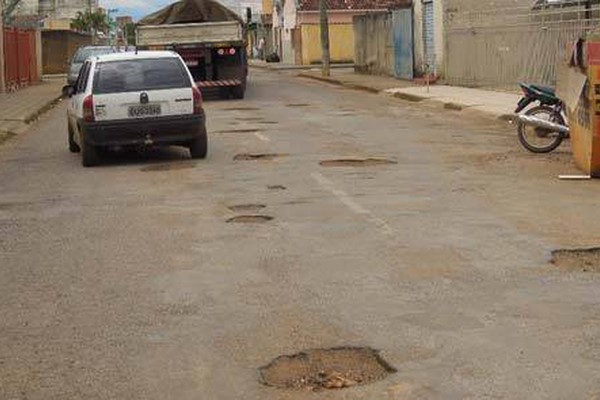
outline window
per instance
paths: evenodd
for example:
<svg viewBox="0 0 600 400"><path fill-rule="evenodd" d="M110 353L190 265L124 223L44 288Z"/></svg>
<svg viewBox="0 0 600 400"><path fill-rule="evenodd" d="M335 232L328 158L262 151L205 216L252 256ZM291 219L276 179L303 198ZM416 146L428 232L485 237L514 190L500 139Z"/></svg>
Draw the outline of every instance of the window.
<svg viewBox="0 0 600 400"><path fill-rule="evenodd" d="M131 92L146 90L155 90L179 88L187 88L191 87L191 82L186 68L180 60L175 58L160 58L158 59L147 59L105 62L97 64L94 81L94 94L101 94Z"/></svg>
<svg viewBox="0 0 600 400"><path fill-rule="evenodd" d="M75 93L83 93L85 90L87 86L89 79L89 75L91 63L90 62L86 62L82 67L77 81L76 84L76 88Z"/></svg>

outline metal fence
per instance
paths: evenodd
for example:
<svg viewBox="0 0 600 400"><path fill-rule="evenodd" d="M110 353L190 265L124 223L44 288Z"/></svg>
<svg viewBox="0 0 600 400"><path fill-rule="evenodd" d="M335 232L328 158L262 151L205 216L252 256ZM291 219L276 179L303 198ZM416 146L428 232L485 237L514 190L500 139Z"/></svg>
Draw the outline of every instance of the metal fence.
<svg viewBox="0 0 600 400"><path fill-rule="evenodd" d="M497 6L475 11L450 7L446 9L445 24L447 37L446 60L446 78L449 84L476 87L487 87L513 89L518 81L527 81L550 85L556 85L557 64L566 60L571 43L591 30L600 27L600 4L596 1L574 0L547 2L539 1L534 5L505 8Z"/></svg>

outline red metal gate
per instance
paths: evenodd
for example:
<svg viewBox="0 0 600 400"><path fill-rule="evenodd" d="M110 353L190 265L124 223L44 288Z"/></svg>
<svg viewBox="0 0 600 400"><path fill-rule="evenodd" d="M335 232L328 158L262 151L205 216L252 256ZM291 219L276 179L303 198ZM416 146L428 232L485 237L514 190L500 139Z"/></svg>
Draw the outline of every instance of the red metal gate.
<svg viewBox="0 0 600 400"><path fill-rule="evenodd" d="M5 76L6 86L8 91L14 91L21 87L26 86L39 79L37 75L36 36L35 30L30 30L14 28L4 28L4 40Z"/></svg>

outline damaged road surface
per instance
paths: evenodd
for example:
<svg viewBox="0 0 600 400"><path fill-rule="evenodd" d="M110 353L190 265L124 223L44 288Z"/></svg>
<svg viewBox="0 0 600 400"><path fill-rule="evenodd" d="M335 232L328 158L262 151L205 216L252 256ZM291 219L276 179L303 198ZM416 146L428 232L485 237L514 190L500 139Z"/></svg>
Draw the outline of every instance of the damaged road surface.
<svg viewBox="0 0 600 400"><path fill-rule="evenodd" d="M426 102L416 103L295 78L292 74L253 70L244 101L205 101L211 150L205 160L190 162L188 152L177 147L156 149L141 156L120 153L93 170L80 169L78 156L68 153L64 103L51 111L28 131L0 147L0 399L281 400L591 399L600 398L600 278L597 249L600 187L596 182L557 181L556 176L575 172L567 146L544 158L521 151L512 127L468 111L445 111ZM558 252L554 249L584 249L578 252Z"/></svg>

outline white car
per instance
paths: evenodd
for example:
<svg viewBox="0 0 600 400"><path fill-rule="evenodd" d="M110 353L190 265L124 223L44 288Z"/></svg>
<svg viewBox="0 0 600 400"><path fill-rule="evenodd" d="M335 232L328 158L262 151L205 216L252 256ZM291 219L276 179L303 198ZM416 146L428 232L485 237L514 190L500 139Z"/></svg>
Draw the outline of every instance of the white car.
<svg viewBox="0 0 600 400"><path fill-rule="evenodd" d="M85 61L75 84L64 88L64 94L69 96L68 115L68 135L70 152L82 152L82 164L87 167L99 163L98 149L112 147L162 145L178 145L188 147L192 158L205 158L207 153L207 134L201 93L181 57L174 52L162 51L141 51L137 53L116 53L89 58Z"/></svg>

